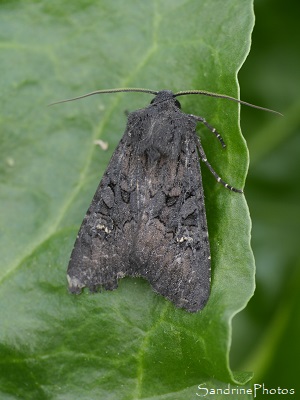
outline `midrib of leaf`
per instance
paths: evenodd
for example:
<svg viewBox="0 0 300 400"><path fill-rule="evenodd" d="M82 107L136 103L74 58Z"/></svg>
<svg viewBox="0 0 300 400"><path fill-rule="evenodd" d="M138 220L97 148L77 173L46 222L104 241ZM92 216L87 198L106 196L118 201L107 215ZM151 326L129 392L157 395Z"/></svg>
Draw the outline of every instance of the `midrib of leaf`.
<svg viewBox="0 0 300 400"><path fill-rule="evenodd" d="M134 398L140 399L142 394L142 388L144 372L142 361L144 353L147 348L151 334L161 323L167 310L167 303L162 309L160 316L147 332L147 333L144 337L139 347L138 355L137 359L138 361L137 370L137 374L136 387L134 392L133 393L133 398L136 399Z"/></svg>

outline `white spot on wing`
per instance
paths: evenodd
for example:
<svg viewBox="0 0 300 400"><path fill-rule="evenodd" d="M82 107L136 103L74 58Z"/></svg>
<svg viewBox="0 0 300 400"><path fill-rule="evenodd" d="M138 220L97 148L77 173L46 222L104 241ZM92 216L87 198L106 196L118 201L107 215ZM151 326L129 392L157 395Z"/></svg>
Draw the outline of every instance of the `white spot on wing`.
<svg viewBox="0 0 300 400"><path fill-rule="evenodd" d="M83 286L80 280L79 279L72 277L74 278L70 277L67 273L67 277L68 283L70 288L82 288Z"/></svg>

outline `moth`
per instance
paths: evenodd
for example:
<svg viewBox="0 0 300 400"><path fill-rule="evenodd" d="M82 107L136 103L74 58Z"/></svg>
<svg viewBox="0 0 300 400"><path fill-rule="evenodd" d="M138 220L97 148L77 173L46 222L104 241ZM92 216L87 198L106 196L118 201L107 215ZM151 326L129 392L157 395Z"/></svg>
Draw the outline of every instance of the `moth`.
<svg viewBox="0 0 300 400"><path fill-rule="evenodd" d="M100 289L113 290L118 287L118 279L128 276L146 278L156 292L173 302L175 306L191 312L200 311L205 305L210 295L211 259L204 196L199 159L203 161L219 183L234 192L243 193L242 189L237 189L225 182L214 170L208 161L196 131L197 124L202 123L214 133L224 147L224 142L219 133L201 117L182 112L177 96L191 94L199 94L230 99L243 104L252 105L228 96L202 91L189 91L174 93L168 90L156 91L144 89L113 89L97 91L66 101L73 100L95 94L132 91L149 93L156 95L148 107L129 113L125 132L111 159L82 223L73 249L68 267L67 275L70 292L78 294L86 286L93 292Z"/></svg>

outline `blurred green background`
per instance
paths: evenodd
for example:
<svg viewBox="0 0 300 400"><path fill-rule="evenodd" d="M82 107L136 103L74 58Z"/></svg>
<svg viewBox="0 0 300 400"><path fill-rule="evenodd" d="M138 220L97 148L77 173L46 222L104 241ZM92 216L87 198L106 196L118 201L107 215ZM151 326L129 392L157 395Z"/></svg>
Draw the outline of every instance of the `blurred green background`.
<svg viewBox="0 0 300 400"><path fill-rule="evenodd" d="M300 324L299 312L300 306L299 232L300 222L300 189L299 184L300 156L300 36L299 25L300 3L294 1L283 4L280 0L261 0L254 2L255 6L256 21L251 51L239 75L242 99L281 111L285 117L280 118L243 107L241 117L242 130L248 144L250 153L250 168L245 191L253 223L252 238L252 245L256 261L257 272L256 279L257 286L255 294L245 310L234 319L233 330L232 367L237 368L245 368L253 370L255 374L253 382L264 382L267 387L297 388L299 394Z"/></svg>

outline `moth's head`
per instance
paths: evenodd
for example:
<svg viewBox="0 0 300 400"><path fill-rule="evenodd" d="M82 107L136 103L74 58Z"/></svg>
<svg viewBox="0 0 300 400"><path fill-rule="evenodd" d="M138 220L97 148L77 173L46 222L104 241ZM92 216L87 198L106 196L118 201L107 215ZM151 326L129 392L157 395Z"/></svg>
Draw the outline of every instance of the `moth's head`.
<svg viewBox="0 0 300 400"><path fill-rule="evenodd" d="M154 99L153 98L150 104L156 104L164 102L169 102L172 104L173 104L180 109L181 107L180 103L179 102L175 97L173 92L169 90L161 90L163 91L159 91Z"/></svg>

